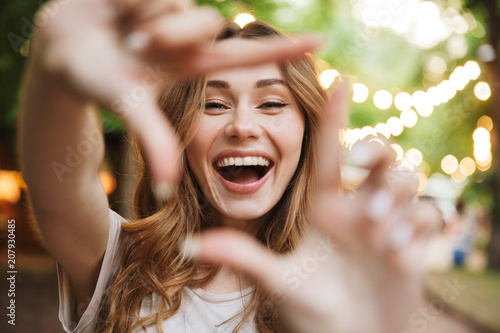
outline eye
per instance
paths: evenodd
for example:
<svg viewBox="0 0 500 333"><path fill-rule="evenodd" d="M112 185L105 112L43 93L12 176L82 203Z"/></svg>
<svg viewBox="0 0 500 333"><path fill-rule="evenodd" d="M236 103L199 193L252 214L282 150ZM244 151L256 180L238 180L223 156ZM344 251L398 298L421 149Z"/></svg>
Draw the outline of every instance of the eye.
<svg viewBox="0 0 500 333"><path fill-rule="evenodd" d="M205 105L205 109L227 109L227 106L222 103L213 101L209 102L206 102Z"/></svg>
<svg viewBox="0 0 500 333"><path fill-rule="evenodd" d="M259 108L264 109L281 108L283 108L289 105L289 104L284 103L275 101L268 101L270 102L266 102L260 105Z"/></svg>

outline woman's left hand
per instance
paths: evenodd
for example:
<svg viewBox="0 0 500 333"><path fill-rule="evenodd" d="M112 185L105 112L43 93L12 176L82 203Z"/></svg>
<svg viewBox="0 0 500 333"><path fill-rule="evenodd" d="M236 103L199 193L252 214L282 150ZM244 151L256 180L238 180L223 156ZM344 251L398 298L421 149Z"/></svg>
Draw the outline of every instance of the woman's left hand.
<svg viewBox="0 0 500 333"><path fill-rule="evenodd" d="M340 149L338 136L342 111L345 107L345 89L339 87L333 95L324 116L321 130L320 161L318 172L318 188L311 218L311 225L296 251L288 255L278 256L269 252L248 235L232 230L214 230L205 233L200 237L195 255L196 259L227 265L246 273L255 278L268 290L280 296L277 302L285 323L292 332L338 333L386 333L397 332L404 327L421 293L422 258L427 236L440 217L436 208L430 204L418 202L415 195L417 181L415 176L389 167L392 162L392 154L378 143L365 144L352 152L354 162L370 170L368 178L356 194L342 194L339 190L340 180L339 161Z"/></svg>

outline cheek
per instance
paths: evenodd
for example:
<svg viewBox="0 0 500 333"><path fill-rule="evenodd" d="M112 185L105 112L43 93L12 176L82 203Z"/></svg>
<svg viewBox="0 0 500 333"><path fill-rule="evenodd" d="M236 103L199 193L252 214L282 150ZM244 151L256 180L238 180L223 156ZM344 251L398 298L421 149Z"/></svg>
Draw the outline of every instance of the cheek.
<svg viewBox="0 0 500 333"><path fill-rule="evenodd" d="M188 164L195 175L198 181L200 181L203 174L203 170L206 163L209 149L213 141L213 131L210 130L210 126L206 126L202 118L199 127L193 139L187 147L186 152Z"/></svg>
<svg viewBox="0 0 500 333"><path fill-rule="evenodd" d="M277 132L275 136L277 142L279 142L279 146L281 157L284 161L295 164L294 169L298 163L300 157L305 127L304 119L302 115L296 115L286 122L287 124L282 130Z"/></svg>

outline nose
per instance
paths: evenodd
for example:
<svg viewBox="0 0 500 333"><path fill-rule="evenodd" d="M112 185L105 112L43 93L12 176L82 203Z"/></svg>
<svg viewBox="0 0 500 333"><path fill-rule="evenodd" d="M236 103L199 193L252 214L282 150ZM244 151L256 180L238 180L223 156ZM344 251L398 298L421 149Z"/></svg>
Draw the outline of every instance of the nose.
<svg viewBox="0 0 500 333"><path fill-rule="evenodd" d="M231 138L235 138L243 141L250 139L258 139L262 134L262 129L260 125L256 122L254 118L255 116L252 111L250 107L239 107L233 112L231 121L227 125L225 129L225 133L226 137Z"/></svg>

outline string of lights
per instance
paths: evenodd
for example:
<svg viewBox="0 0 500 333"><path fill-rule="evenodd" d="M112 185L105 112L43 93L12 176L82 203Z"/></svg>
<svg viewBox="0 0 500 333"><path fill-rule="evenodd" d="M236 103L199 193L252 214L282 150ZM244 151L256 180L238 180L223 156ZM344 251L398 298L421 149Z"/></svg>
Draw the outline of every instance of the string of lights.
<svg viewBox="0 0 500 333"><path fill-rule="evenodd" d="M342 142L349 150L356 143L370 135L375 136L382 135L387 139L401 135L405 129L415 127L420 117L430 117L437 106L447 103L472 82L476 82L474 89L474 94L481 102L489 99L491 95L491 89L488 83L483 81L477 81L481 75L481 69L477 61L469 60L462 66L457 66L452 72L448 78L424 91L420 90L416 91L411 94L403 91L393 95L389 90L378 90L373 93L372 101L376 108L387 111L392 105L401 112L399 117L392 116L384 122L380 122L372 126L365 126L361 128L347 128L342 133ZM441 167L444 173L448 174L457 183L463 182L477 170L484 171L490 169L492 160L490 135L493 125L491 118L483 115L479 120L473 135L474 145L473 158L467 156L460 161L453 155L446 155L441 162ZM402 166L419 170L420 185L426 184L431 169L424 160L421 152L416 148L412 148L405 152L399 144L393 143L391 147L396 152L396 161ZM356 103L366 103L370 95L370 91L366 84L359 82L352 84L353 95L351 100ZM319 79L324 89L328 89L342 75L332 67L319 73ZM250 13L240 13L233 20L241 27L255 20Z"/></svg>

